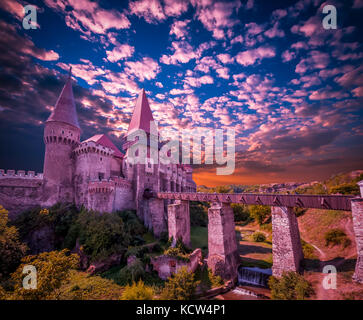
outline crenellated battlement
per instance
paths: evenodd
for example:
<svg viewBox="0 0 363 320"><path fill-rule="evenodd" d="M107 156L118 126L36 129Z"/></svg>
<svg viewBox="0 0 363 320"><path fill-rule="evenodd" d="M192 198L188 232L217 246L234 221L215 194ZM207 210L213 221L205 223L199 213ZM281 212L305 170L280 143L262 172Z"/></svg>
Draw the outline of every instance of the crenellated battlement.
<svg viewBox="0 0 363 320"><path fill-rule="evenodd" d="M101 180L103 181L93 181L89 182L88 189L88 190L91 194L94 193L110 193L114 191L115 187L115 182L113 181Z"/></svg>
<svg viewBox="0 0 363 320"><path fill-rule="evenodd" d="M114 150L110 148L103 146L92 141L87 141L89 142L84 142L80 143L76 149L72 152L77 156L88 153L96 153L105 156L111 156L114 154Z"/></svg>
<svg viewBox="0 0 363 320"><path fill-rule="evenodd" d="M47 144L54 143L61 144L70 145L73 147L77 146L79 143L75 137L65 137L61 135L47 135L45 136L44 137L44 143Z"/></svg>
<svg viewBox="0 0 363 320"><path fill-rule="evenodd" d="M35 174L35 171L31 171L19 170L17 172L14 170L8 170L0 169L0 179L14 178L29 179L37 179L42 180L43 178L43 173L39 173Z"/></svg>
<svg viewBox="0 0 363 320"><path fill-rule="evenodd" d="M131 189L132 187L132 183L124 178L120 177L111 177L111 180L115 182L115 186L118 187L127 189Z"/></svg>

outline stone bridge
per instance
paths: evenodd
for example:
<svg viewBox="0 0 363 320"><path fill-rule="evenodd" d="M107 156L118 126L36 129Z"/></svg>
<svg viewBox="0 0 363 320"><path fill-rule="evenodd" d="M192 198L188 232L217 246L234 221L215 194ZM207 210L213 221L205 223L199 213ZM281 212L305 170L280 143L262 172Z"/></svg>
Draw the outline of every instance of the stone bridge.
<svg viewBox="0 0 363 320"><path fill-rule="evenodd" d="M181 238L183 242L190 245L190 224L189 201L203 201L210 202L211 206L208 210L208 266L215 273L226 279L235 279L237 275L237 269L239 261L233 211L230 204L235 203L250 205L264 205L271 206L272 216L272 242L273 264L272 271L274 276L281 276L283 271L291 271L300 272L303 255L297 219L293 211L294 207L352 211L353 223L357 247L357 261L353 280L363 283L363 180L359 184L361 188L361 197L338 195L297 195L257 194L246 193L234 194L200 193L174 192L159 192L153 195L153 200L161 203L165 200L175 200L173 204L168 204L168 229L169 237L176 239Z"/></svg>

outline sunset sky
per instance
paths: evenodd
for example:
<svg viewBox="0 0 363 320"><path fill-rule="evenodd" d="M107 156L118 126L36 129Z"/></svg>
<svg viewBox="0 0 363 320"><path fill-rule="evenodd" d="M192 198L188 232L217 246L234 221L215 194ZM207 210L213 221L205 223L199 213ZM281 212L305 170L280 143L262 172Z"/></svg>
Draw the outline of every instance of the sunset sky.
<svg viewBox="0 0 363 320"><path fill-rule="evenodd" d="M153 114L162 130L186 130L194 128L234 128L236 132L236 170L232 176L216 176L214 167L197 167L193 176L197 184L211 186L227 184L245 184L296 181L310 181L324 179L335 173L363 168L363 67L362 34L363 0L329 1L310 0L288 1L263 1L161 0L111 1L69 0L24 1L2 0L0 4L0 168L42 171L44 150L43 137L44 122L48 117L66 80L68 69L72 65L74 94L83 140L95 134L107 133L116 145L121 148L121 140L127 130L137 95L143 87L146 91ZM25 30L22 26L23 8L26 3L37 6L38 29ZM327 4L337 6L338 29L325 30L322 25L323 16L322 9Z"/></svg>

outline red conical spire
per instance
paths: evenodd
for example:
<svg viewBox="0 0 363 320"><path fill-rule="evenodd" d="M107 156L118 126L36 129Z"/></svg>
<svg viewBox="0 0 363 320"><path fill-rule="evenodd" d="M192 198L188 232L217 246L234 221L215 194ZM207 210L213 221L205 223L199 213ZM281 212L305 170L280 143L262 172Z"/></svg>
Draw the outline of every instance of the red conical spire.
<svg viewBox="0 0 363 320"><path fill-rule="evenodd" d="M150 107L144 90L143 88L141 93L140 93L136 102L135 108L129 125L128 132L129 133L135 130L141 129L145 131L146 133L150 133L150 121L154 121Z"/></svg>
<svg viewBox="0 0 363 320"><path fill-rule="evenodd" d="M71 69L70 67L69 75L67 80L57 101L54 109L49 117L46 122L49 122L53 121L58 122L63 122L74 126L80 129L76 109L73 93L71 79Z"/></svg>

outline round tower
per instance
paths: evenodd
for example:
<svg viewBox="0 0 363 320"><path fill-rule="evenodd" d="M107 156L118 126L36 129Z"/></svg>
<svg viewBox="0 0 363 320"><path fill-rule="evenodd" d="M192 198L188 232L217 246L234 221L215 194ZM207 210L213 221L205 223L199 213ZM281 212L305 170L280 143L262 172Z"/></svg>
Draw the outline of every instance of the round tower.
<svg viewBox="0 0 363 320"><path fill-rule="evenodd" d="M52 113L45 123L44 136L45 150L44 167L43 171L44 175L44 200L43 205L50 206L58 202L74 202L74 189L73 180L75 165L72 155L72 151L79 143L81 130L78 122L71 81L71 73L67 80L57 101L54 109Z"/></svg>

